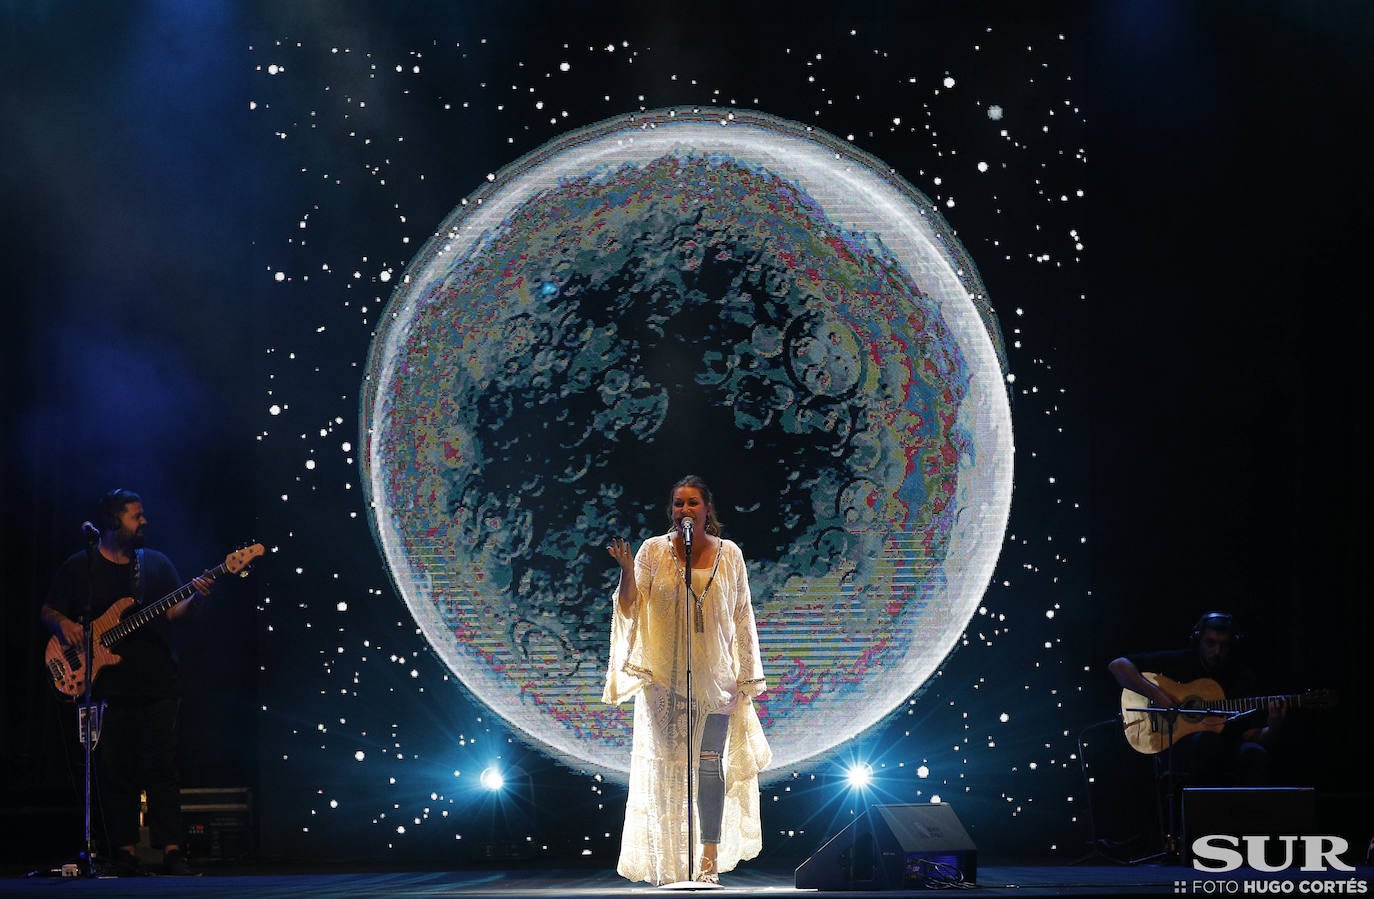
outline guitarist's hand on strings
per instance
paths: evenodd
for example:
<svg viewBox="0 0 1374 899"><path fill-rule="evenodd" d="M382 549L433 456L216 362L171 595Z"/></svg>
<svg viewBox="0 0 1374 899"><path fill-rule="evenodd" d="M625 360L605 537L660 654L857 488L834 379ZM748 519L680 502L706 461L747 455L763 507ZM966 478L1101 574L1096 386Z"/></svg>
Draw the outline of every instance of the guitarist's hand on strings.
<svg viewBox="0 0 1374 899"><path fill-rule="evenodd" d="M81 646L84 641L84 629L79 623L45 604L40 613L40 617L44 625L56 638L59 643L64 646Z"/></svg>
<svg viewBox="0 0 1374 899"><path fill-rule="evenodd" d="M83 644L84 629L80 624L66 617L61 617L58 623L57 633L64 645L70 645L79 646Z"/></svg>
<svg viewBox="0 0 1374 899"><path fill-rule="evenodd" d="M1120 686L1140 695L1151 707L1177 713L1178 701L1163 688L1149 679L1145 678L1133 662L1124 656L1111 661L1108 668Z"/></svg>
<svg viewBox="0 0 1374 899"><path fill-rule="evenodd" d="M1151 685L1153 688L1150 693L1151 702L1155 707L1169 710L1170 714L1178 712L1178 701L1164 690L1155 685Z"/></svg>

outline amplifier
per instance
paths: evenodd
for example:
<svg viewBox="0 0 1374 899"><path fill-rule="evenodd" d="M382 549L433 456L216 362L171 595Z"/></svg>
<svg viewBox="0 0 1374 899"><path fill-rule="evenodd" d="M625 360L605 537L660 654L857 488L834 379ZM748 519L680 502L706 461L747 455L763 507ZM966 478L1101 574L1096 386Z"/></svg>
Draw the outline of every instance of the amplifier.
<svg viewBox="0 0 1374 899"><path fill-rule="evenodd" d="M253 812L252 791L246 787L223 788L185 788L181 790L182 816L188 856L195 861L236 859L251 855L254 849Z"/></svg>

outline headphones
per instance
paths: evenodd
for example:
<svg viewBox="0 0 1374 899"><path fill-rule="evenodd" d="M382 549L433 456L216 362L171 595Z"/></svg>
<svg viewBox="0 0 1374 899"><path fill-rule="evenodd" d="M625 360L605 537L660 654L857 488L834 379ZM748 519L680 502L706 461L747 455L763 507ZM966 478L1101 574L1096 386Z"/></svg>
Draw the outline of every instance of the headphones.
<svg viewBox="0 0 1374 899"><path fill-rule="evenodd" d="M99 512L100 526L102 530L117 530L120 525L120 519L125 506L132 502L141 502L141 497L137 494L122 488L115 488L102 496L99 502Z"/></svg>
<svg viewBox="0 0 1374 899"><path fill-rule="evenodd" d="M1231 633L1233 642L1239 642L1243 635L1236 630L1234 619L1230 613L1213 611L1206 613L1199 618L1192 629L1191 636L1192 642L1196 645L1201 639L1202 633L1207 630L1213 630Z"/></svg>

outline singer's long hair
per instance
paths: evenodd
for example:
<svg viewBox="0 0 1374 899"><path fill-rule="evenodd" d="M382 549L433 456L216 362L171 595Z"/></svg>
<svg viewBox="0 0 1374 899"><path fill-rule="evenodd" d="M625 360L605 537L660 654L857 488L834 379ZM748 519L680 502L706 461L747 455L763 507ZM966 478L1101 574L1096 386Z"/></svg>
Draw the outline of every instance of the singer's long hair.
<svg viewBox="0 0 1374 899"><path fill-rule="evenodd" d="M720 536L722 532L722 526L716 515L716 504L711 491L709 487L703 479L694 475L686 475L670 487L668 497L667 514L671 530L675 523L673 511L673 496L676 490L683 487L689 487L698 489L707 505L706 531L713 536Z"/></svg>

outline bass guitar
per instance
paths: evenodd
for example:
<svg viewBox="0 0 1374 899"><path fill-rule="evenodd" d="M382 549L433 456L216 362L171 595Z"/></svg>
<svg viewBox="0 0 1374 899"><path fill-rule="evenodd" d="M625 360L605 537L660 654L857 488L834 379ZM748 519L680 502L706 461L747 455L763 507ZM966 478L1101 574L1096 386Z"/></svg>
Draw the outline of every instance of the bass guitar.
<svg viewBox="0 0 1374 899"><path fill-rule="evenodd" d="M1122 718L1126 738L1132 747L1143 754L1155 754L1171 746L1168 714L1173 716L1172 737L1174 741L1202 730L1220 732L1233 715L1267 707L1270 702L1287 703L1290 707L1327 708L1335 704L1334 693L1324 690L1295 694L1227 699L1222 688L1214 679L1201 678L1185 683L1179 683L1156 673L1142 672L1143 677L1172 696L1179 713L1145 712L1136 710L1155 706L1149 698L1128 689L1123 689L1121 698ZM1215 712L1220 714L1187 714L1187 710Z"/></svg>
<svg viewBox="0 0 1374 899"><path fill-rule="evenodd" d="M113 650L117 643L189 597L195 590L194 584L189 582L155 602L142 605L125 619L124 614L136 603L133 597L120 598L90 624L92 639L91 678L93 682L103 668L121 662L121 657ZM81 698L85 692L85 672L83 663L84 632L82 640L65 644L57 634L50 638L45 651L45 663L57 690L70 699ZM263 544L253 544L228 555L222 564L202 575L213 579L224 574L248 575L250 562L265 554Z"/></svg>

